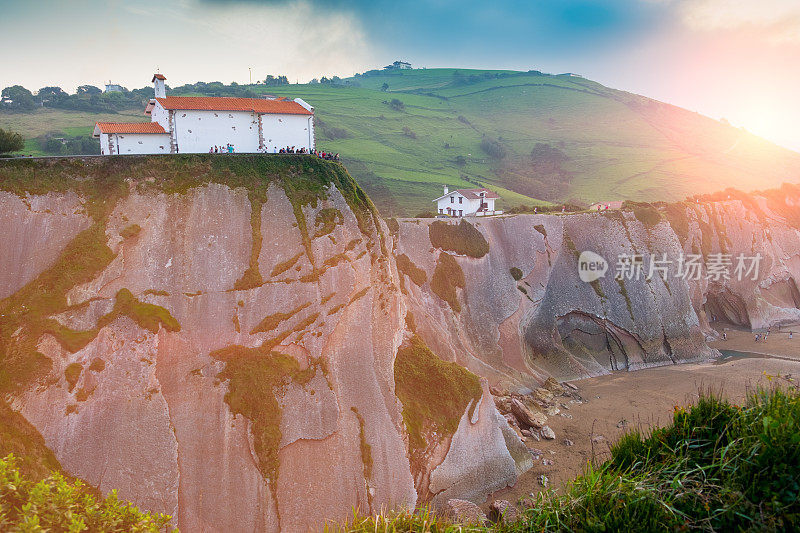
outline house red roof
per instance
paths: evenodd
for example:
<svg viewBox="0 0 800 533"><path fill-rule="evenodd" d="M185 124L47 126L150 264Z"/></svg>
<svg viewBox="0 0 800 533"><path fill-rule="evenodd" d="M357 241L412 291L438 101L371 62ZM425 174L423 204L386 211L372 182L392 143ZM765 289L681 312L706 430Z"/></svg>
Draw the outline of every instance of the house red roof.
<svg viewBox="0 0 800 533"><path fill-rule="evenodd" d="M266 114L312 115L313 113L298 103L291 100L281 99L272 100L255 98L215 97L194 97L168 96L163 98L156 98L159 104L167 110L195 110L218 111L245 111Z"/></svg>
<svg viewBox="0 0 800 533"><path fill-rule="evenodd" d="M157 79L162 80L166 80L166 77L162 74L154 74L153 78L152 78L151 82L153 82Z"/></svg>
<svg viewBox="0 0 800 533"><path fill-rule="evenodd" d="M459 189L453 192L457 192L469 199L480 199L479 193L484 191L484 198L489 199L500 199L499 195L492 191L488 189L482 188L478 188L474 189Z"/></svg>
<svg viewBox="0 0 800 533"><path fill-rule="evenodd" d="M123 133L132 134L165 134L166 132L160 124L155 122L133 123L120 123L96 122L96 128L99 128L100 132L106 134L111 133L115 133L119 134Z"/></svg>

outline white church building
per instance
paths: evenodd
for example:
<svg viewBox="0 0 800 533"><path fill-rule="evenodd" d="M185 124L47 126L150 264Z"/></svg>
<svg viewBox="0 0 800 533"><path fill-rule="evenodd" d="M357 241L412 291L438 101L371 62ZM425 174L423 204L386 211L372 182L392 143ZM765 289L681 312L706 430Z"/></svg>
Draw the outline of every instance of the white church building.
<svg viewBox="0 0 800 533"><path fill-rule="evenodd" d="M258 98L166 96L165 77L157 73L153 78L155 96L146 106L145 113L151 117L151 123L118 123L96 122L93 136L100 139L101 155L134 154L207 153L216 145L221 148L231 144L236 153L277 153L281 148L292 147L296 150L304 149L309 152L314 150L313 107L298 97L293 100L272 97Z"/></svg>
<svg viewBox="0 0 800 533"><path fill-rule="evenodd" d="M444 214L455 217L472 216L482 216L502 214L502 211L495 210L495 200L500 198L498 194L486 188L466 189L459 189L451 192L446 185L444 187L444 195L434 200L437 204L437 210L438 214Z"/></svg>

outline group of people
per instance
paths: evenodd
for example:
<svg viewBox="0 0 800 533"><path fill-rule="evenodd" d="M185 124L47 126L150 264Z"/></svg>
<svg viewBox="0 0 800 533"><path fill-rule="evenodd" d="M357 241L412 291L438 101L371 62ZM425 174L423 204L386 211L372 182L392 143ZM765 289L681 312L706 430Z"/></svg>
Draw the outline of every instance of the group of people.
<svg viewBox="0 0 800 533"><path fill-rule="evenodd" d="M288 154L306 154L310 152L304 147L297 149L293 146L289 147L287 146L286 148L282 148L275 153Z"/></svg>
<svg viewBox="0 0 800 533"><path fill-rule="evenodd" d="M313 154L322 159L334 161L339 161L340 159L339 153L334 154L330 152L328 152L313 150Z"/></svg>
<svg viewBox="0 0 800 533"><path fill-rule="evenodd" d="M335 153L315 150L310 150L304 147L298 148L294 146L286 146L288 147L278 149L274 147L272 153L281 154L307 154L331 161L340 161L340 157L339 153ZM220 153L226 153L230 154L235 153L234 145L230 143L224 146L213 146L209 149L209 153L217 154ZM259 153L269 153L266 148L259 149Z"/></svg>
<svg viewBox="0 0 800 533"><path fill-rule="evenodd" d="M209 153L234 153L234 145L230 143L226 144L228 145L223 146L219 146L215 145L209 149Z"/></svg>

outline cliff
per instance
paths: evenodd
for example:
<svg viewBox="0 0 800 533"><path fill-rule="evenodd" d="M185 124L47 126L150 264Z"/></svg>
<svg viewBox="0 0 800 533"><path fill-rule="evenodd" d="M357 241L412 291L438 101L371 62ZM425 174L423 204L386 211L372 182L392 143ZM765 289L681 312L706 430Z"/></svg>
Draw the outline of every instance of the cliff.
<svg viewBox="0 0 800 533"><path fill-rule="evenodd" d="M8 161L0 165L0 210L5 230L0 237L2 264L0 386L7 402L37 428L64 468L106 491L116 487L120 495L149 510L170 513L181 530L305 530L329 519L344 519L357 507L366 512L389 506L412 506L437 494L484 498L488 491L511 484L529 461L495 409L485 382L458 366L444 364L406 328L405 309L390 253L392 242L370 202L341 166L307 157L181 156ZM436 391L422 403L401 392L420 390L426 382L436 383ZM473 468L490 475L465 482ZM404 364L402 373L395 372L396 359Z"/></svg>
<svg viewBox="0 0 800 533"><path fill-rule="evenodd" d="M456 226L429 220L382 221L364 193L340 165L302 156L211 156L207 155L4 161L0 167L0 333L0 390L5 401L37 430L65 470L148 510L170 513L181 530L303 531L352 513L459 498L482 501L489 492L510 484L531 464L531 455L494 406L489 384L527 390L551 376L564 379L717 356L706 344L710 314L752 327L800 321L796 282L800 269L799 196L794 188L758 198L672 205L653 219L635 210L622 213L504 217ZM765 257L760 281L614 280L613 272L590 284L578 280L577 254L587 249L609 258L620 253L756 252Z"/></svg>
<svg viewBox="0 0 800 533"><path fill-rule="evenodd" d="M749 195L730 190L701 200L664 205L657 210L650 206L638 206L629 210L568 215L525 215L475 220L476 235L449 227L450 239L440 237L445 222L414 219L395 222L397 267L407 273L402 286L408 308L416 318L420 334L441 357L457 362L496 384L523 390L540 385L549 375L563 380L703 359L720 355L705 343L716 335L710 321L757 329L800 323L800 294L796 280L800 279L800 187L786 186L779 190ZM718 253L728 258L727 276L717 277L702 269L699 278L680 275L678 262L692 255L704 255L706 267ZM578 270L580 252L591 251L608 261L607 275L589 283L581 281ZM452 263L461 281L446 298L437 286L437 271ZM641 256L642 274L616 279L617 257ZM667 273L648 276L650 262L670 262ZM736 274L739 255L743 257L742 277ZM758 267L746 272L756 262Z"/></svg>

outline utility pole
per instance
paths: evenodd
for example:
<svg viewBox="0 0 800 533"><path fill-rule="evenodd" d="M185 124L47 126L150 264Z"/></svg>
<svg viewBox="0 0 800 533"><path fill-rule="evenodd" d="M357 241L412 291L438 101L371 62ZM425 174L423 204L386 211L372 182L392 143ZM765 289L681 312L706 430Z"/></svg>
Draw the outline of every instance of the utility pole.
<svg viewBox="0 0 800 533"><path fill-rule="evenodd" d="M249 84L252 85L252 67L248 67L249 73Z"/></svg>

